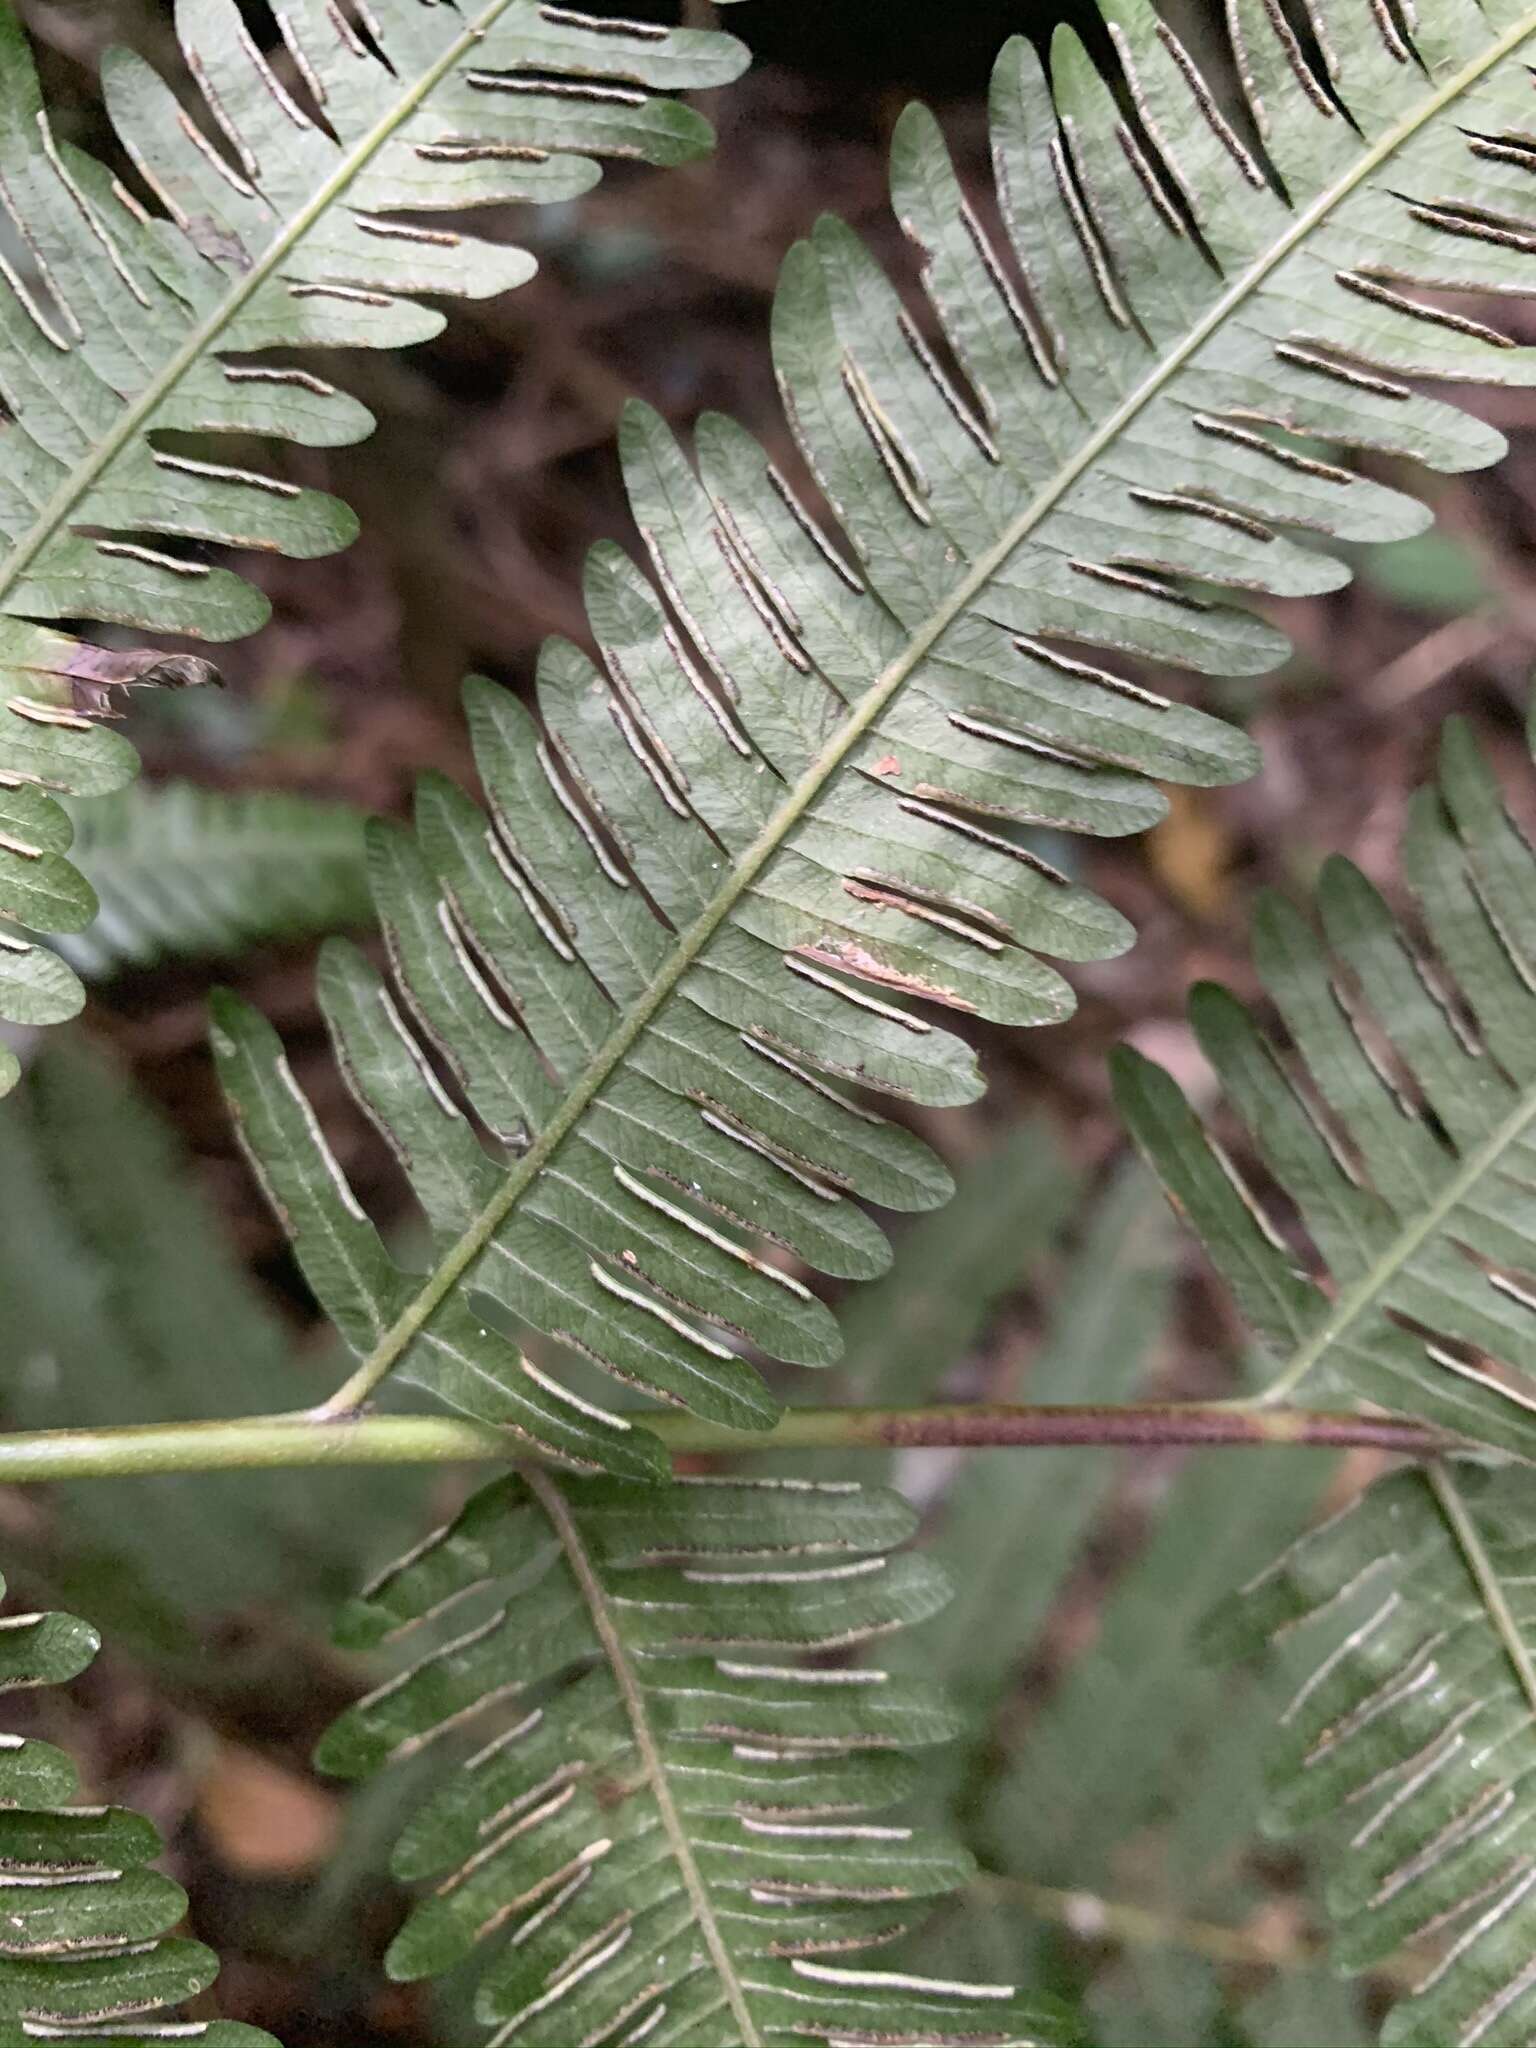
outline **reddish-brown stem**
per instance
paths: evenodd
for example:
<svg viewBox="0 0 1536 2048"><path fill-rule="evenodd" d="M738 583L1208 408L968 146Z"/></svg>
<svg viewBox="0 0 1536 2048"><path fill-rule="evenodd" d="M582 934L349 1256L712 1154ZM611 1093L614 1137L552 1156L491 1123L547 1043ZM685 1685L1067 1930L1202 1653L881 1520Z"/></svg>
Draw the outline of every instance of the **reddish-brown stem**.
<svg viewBox="0 0 1536 2048"><path fill-rule="evenodd" d="M1445 1435L1424 1424L1382 1416L1221 1405L1169 1404L1161 1406L940 1406L911 1411L829 1410L829 1442L914 1446L1193 1446L1270 1447L1282 1445L1371 1448L1418 1457L1436 1455L1451 1446Z"/></svg>

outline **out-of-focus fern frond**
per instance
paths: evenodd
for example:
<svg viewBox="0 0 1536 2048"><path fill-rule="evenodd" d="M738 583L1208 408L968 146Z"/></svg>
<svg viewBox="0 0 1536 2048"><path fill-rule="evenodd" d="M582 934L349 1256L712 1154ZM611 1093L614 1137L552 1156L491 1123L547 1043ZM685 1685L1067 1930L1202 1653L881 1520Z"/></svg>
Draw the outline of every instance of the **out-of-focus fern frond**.
<svg viewBox="0 0 1536 2048"><path fill-rule="evenodd" d="M978 1743L1042 1625L1104 1501L1117 1463L1113 1452L993 1450L967 1455L945 1496L932 1548L956 1583L956 1595L924 1636L903 1647L934 1659L933 1668L966 1711L971 1742ZM1145 1381L1165 1332L1169 1290L1167 1231L1150 1180L1139 1167L1121 1174L1081 1217L1081 1239L1054 1292L1048 1323L1022 1382L996 1394L1037 1402L1113 1403L1127 1398ZM1062 1166L1036 1132L1033 1143L1056 1177Z"/></svg>
<svg viewBox="0 0 1536 2048"><path fill-rule="evenodd" d="M178 2022L173 2011L204 1993L218 1973L218 1958L198 1942L168 1936L186 1912L187 1898L178 1885L147 1867L162 1847L154 1826L135 1812L99 1806L70 1806L78 1787L70 1759L50 1743L11 1728L0 1736L0 2045L14 2048L50 2039L125 2044L195 2038L202 2048L277 2048L270 2035L242 2024L204 2019ZM100 1643L95 1630L69 1614L22 1613L0 1619L0 1697L14 1710L14 1694L68 1681L92 1662Z"/></svg>
<svg viewBox="0 0 1536 2048"><path fill-rule="evenodd" d="M188 957L233 957L256 944L319 935L366 923L371 912L365 870L363 813L346 804L275 792L229 794L177 782L158 786L141 783L75 811L74 861L96 892L99 911L89 930L54 941L57 950L87 979L102 979L123 968Z"/></svg>
<svg viewBox="0 0 1536 2048"><path fill-rule="evenodd" d="M1023 1729L1005 1779L988 1802L986 1844L1007 1857L1007 1868L1047 1883L1104 1886L1113 1876L1113 1857L1135 1831L1212 1784L1230 1716L1229 1675L1200 1668L1194 1650L1197 1628L1217 1600L1305 1525L1332 1459L1326 1452L1254 1452L1245 1480L1222 1459L1191 1460L1170 1490L1145 1547L1110 1589L1093 1646L1074 1662L1053 1699ZM1252 1726L1232 1732L1232 1776L1256 1781L1261 1738ZM1179 1752L1194 1727L1203 1727L1207 1748L1199 1782L1178 1779ZM1218 1829L1231 1827L1231 1779L1207 1814Z"/></svg>
<svg viewBox="0 0 1536 2048"><path fill-rule="evenodd" d="M1236 1952L1246 1922L1261 1930L1274 1899L1248 1860L1259 1829L1272 1697L1268 1690L1201 1667L1197 1629L1213 1602L1307 1522L1330 1461L1325 1453L1259 1452L1236 1473L1230 1459L1191 1458L1166 1490L1144 1547L1095 1599L1096 1629L1034 1711L1017 1703L999 1725L1004 1683L1037 1644L1045 1602L1082 1560L1082 1533L1105 1494L1089 1477L1086 1513L1077 1498L1084 1476L1076 1463L1035 1491L1032 1455L1015 1482L1034 1504L1015 1511L1016 1541L992 1575L993 1601L955 1657L976 1645L992 1683L968 1696L977 1761L962 1796L984 1873L964 1908L937 1921L923 1962L938 1969L994 1968L999 1945L1011 1943L1033 1981L1078 1982L1101 2048L1141 2048L1159 2040L1206 2048L1230 2041L1245 1979L1212 1959L1197 1937L1226 1929ZM1288 2014L1332 2012L1305 1962L1283 1998L1269 1994L1278 2026ZM1043 1597L1030 1574L1018 1599L1008 1599L1006 1564L1017 1582L1039 1552L1055 1574ZM1058 1514L1080 1532L1064 1555L1052 1552ZM1060 1949L1062 1923L1079 1938L1065 1959ZM1002 1752L987 1768L987 1733ZM1004 1514L1001 1476L992 1497Z"/></svg>
<svg viewBox="0 0 1536 2048"><path fill-rule="evenodd" d="M493 1330L477 1296L599 1371L731 1426L765 1427L778 1411L749 1354L815 1365L835 1356L836 1330L779 1257L852 1278L879 1270L884 1244L851 1195L910 1210L941 1200L948 1178L907 1134L877 1121L849 1087L950 1104L978 1092L974 1058L925 1005L1022 1025L1059 1020L1073 1000L1054 959L1103 958L1128 941L1124 920L1009 836L1014 824L1124 833L1161 815L1152 779L1219 783L1252 766L1248 742L1127 675L1126 656L1201 672L1256 673L1281 658L1283 640L1229 597L1332 589L1346 573L1315 539L1401 536L1423 525L1423 507L1316 454L1317 442L1400 450L1454 470L1495 458L1499 436L1403 381L1418 374L1531 382L1536 356L1490 326L1418 301L1420 286L1536 290L1531 238L1497 223L1529 202L1521 151L1483 143L1524 123L1535 7L1436 7L1412 49L1380 0L1325 0L1319 76L1278 9L1240 0L1244 81L1274 176L1251 155L1144 0L1105 7L1133 91L1134 123L1071 35L1057 40L1049 84L1026 41L1004 48L991 106L1004 240L965 201L934 119L915 109L896 130L892 196L917 248L937 348L852 232L831 220L788 259L775 308L775 359L793 429L839 525L830 537L751 438L717 417L700 423L694 468L654 413L632 410L621 436L631 501L655 580L612 545L593 554L586 595L601 667L567 644L544 650L537 725L507 694L474 684L469 711L490 817L442 778L421 786L414 831L377 833L373 888L404 1004L351 952L327 960L323 997L351 1087L405 1160L440 1247L425 1273L403 1274L388 1257L291 1087L274 1033L231 1002L220 1007L215 1043L245 1137L315 1288L360 1358L352 1392L394 1370L573 1464L659 1471L653 1448ZM447 1105L434 1060L452 1066L493 1149Z"/></svg>
<svg viewBox="0 0 1536 2048"><path fill-rule="evenodd" d="M475 0L460 9L417 0L370 0L365 32L342 5L293 0L276 17L299 96L287 91L233 0L180 0L176 28L204 104L201 126L143 60L119 50L103 66L108 112L154 214L100 163L52 133L25 38L9 0L0 10L0 181L27 262L0 281L0 394L7 414L0 513L0 911L32 930L78 932L91 920L93 891L67 860L69 828L54 795L100 795L132 777L133 749L94 719L114 685L205 681L207 662L73 638L77 620L217 643L254 630L268 615L264 597L209 556L209 543L314 557L346 544L355 523L338 502L248 463L249 436L324 448L359 439L372 424L364 407L287 358L295 349L396 348L436 333L444 318L423 296L483 297L523 282L535 267L528 253L422 217L516 200L566 200L590 186L603 154L670 164L700 153L710 132L695 111L660 95L734 77L745 55L728 37L603 20L537 0ZM7 935L0 950L0 1018L41 1025L75 1013L84 995L58 954Z"/></svg>
<svg viewBox="0 0 1536 2048"><path fill-rule="evenodd" d="M1536 1533L1529 1474L1512 1469L1493 1475L1455 1461L1436 1471L1403 1470L1376 1484L1340 1515L1303 1539L1234 1598L1209 1632L1212 1648L1250 1652L1275 1643L1295 1684L1282 1715L1271 1812L1277 1832L1323 1823L1330 1839L1328 1903L1338 1926L1335 1960L1355 1971L1378 1964L1411 1940L1421 1945L1413 1988L1389 2017L1383 2038L1397 2048L1521 2048L1536 2027L1536 1861L1532 1785L1536 1778Z"/></svg>
<svg viewBox="0 0 1536 2048"><path fill-rule="evenodd" d="M253 1290L193 1178L193 1165L158 1118L105 1060L64 1038L43 1052L0 1114L0 1417L11 1428L105 1427L297 1410L314 1403L336 1369L324 1357L300 1358L293 1339ZM358 1470L330 1472L322 1488L305 1472L267 1472L62 1483L49 1489L46 1521L10 1536L12 1557L56 1597L86 1608L129 1647L183 1660L199 1650L198 1624L260 1602L319 1617L391 1550L401 1515L422 1510L423 1475ZM229 1675L202 1659L190 1672L199 1686Z"/></svg>
<svg viewBox="0 0 1536 2048"><path fill-rule="evenodd" d="M1230 1460L1190 1461L1159 1501L1147 1549L1094 1597L1097 1630L1033 1711L1018 1690L1035 1657L1057 1655L1049 1628L1079 1570L1105 1571L1098 1547L1121 1459L1111 1451L968 1452L934 1506L929 1550L956 1582L956 1597L920 1632L893 1640L881 1664L941 1678L963 1713L964 1733L924 1770L918 1812L957 1820L985 1866L973 1888L938 1915L918 1947L922 1965L947 1975L1010 1970L1061 1988L1077 1979L1101 2048L1216 2047L1231 2040L1240 1979L1179 1942L1182 1928L1217 1922L1241 1946L1243 1920L1273 1899L1243 1866L1258 1825L1266 1719L1256 1691L1202 1669L1194 1648L1196 1625L1212 1601L1303 1525L1329 1462L1325 1454L1276 1453L1234 1470ZM1077 1222L1075 1254L1049 1290L1056 1304L1024 1378L988 1390L1040 1401L1123 1401L1149 1373L1166 1319L1170 1278L1168 1232L1153 1182L1138 1168L1124 1172ZM1018 1273L1021 1243L1039 1265L1040 1241L1020 1222L993 1229L1007 1207L985 1159L962 1176L949 1216L970 1209L968 1272ZM1304 1964L1267 1992L1254 2037L1280 2048L1290 2023L1335 2028L1298 2039L1351 2041L1318 1968ZM1010 1156L1019 1185L1050 1186L1063 1167L1044 1130L1032 1133L1027 1163ZM887 1297L898 1314L905 1256L891 1277L859 1295L861 1308ZM1058 1948L1060 1920L1109 1946ZM918 1263L906 1285L941 1290L945 1276ZM918 1252L927 1224L909 1234L903 1252ZM1143 1938L1128 1946L1120 1912ZM888 1398L877 1379L866 1397Z"/></svg>
<svg viewBox="0 0 1536 2048"><path fill-rule="evenodd" d="M839 1398L856 1405L899 1406L937 1397L937 1377L967 1356L1002 1296L1022 1285L1049 1250L1082 1193L1082 1182L1045 1120L1033 1118L957 1171L954 1197L942 1210L922 1218L903 1233L890 1272L850 1296L838 1314L844 1349L837 1376Z"/></svg>
<svg viewBox="0 0 1536 2048"><path fill-rule="evenodd" d="M356 1645L435 1627L434 1646L346 1714L321 1745L326 1768L362 1776L473 1720L479 1746L410 1823L394 1858L398 1876L436 1880L390 1948L389 1968L407 1979L446 1970L480 1943L496 1943L477 2006L500 2043L561 2048L576 2040L641 2040L694 2048L762 2048L781 2041L1036 2044L1068 2038L1051 2002L918 1976L856 1952L891 1939L968 1873L968 1858L947 1842L877 1814L911 1791L914 1766L900 1752L950 1735L954 1723L930 1684L828 1662L832 1655L925 1618L945 1597L944 1575L926 1558L892 1553L915 1519L899 1498L847 1484L710 1479L653 1487L532 1475L495 1481L451 1525L382 1577L344 1618L343 1641Z"/></svg>
<svg viewBox="0 0 1536 2048"><path fill-rule="evenodd" d="M1254 917L1256 965L1291 1040L1288 1052L1224 989L1207 984L1192 999L1193 1026L1265 1166L1294 1205L1311 1246L1301 1270L1286 1236L1162 1071L1129 1051L1120 1053L1116 1093L1133 1130L1276 1365L1270 1394L1352 1400L1419 1417L1530 1458L1536 1451L1536 1307L1528 1282L1536 1255L1536 854L1501 803L1501 794L1467 729L1453 721L1444 733L1437 782L1414 801L1402 854L1417 913L1412 925L1395 917L1374 886L1342 858L1326 865L1316 895L1321 932L1283 899L1264 899Z"/></svg>

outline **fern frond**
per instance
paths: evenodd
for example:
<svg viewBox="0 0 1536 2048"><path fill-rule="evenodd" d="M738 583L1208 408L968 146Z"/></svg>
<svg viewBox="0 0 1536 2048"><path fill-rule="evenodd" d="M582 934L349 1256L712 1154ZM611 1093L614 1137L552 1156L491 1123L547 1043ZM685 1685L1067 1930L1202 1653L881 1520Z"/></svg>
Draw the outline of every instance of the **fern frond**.
<svg viewBox="0 0 1536 2048"><path fill-rule="evenodd" d="M900 1750L945 1739L954 1723L930 1684L828 1665L826 1656L920 1620L943 1602L946 1582L930 1560L892 1552L915 1520L899 1497L846 1484L708 1479L655 1487L531 1474L494 1481L453 1523L383 1576L343 1618L342 1641L356 1648L447 1618L435 1646L349 1711L321 1744L322 1767L359 1777L476 1719L477 1750L411 1821L394 1857L398 1876L438 1880L393 1942L387 1965L398 1978L440 1973L490 1937L505 1937L484 1978L477 2009L502 2045L626 2039L699 2048L764 2048L770 2041L1041 2044L1066 2038L1055 2008L996 1987L965 1987L862 1961L854 1952L896 1938L928 1901L965 1879L968 1858L925 1832L870 1818L906 1795L916 1774Z"/></svg>
<svg viewBox="0 0 1536 2048"><path fill-rule="evenodd" d="M1307 1526L1337 1459L1325 1452L1259 1452L1238 1477L1226 1458L1193 1458L1173 1477L1139 1553L1103 1591L1094 1637L1072 1660L1038 1710L1012 1715L1000 1734L1004 1761L974 1803L976 1846L986 1869L1004 1880L987 1904L1008 1923L1041 1970L1049 1966L1037 1887L1101 1898L1168 1922L1168 1947L1126 1951L1118 1968L1092 1971L1082 1954L1095 2040L1119 2048L1137 2040L1213 2048L1231 2036L1241 1997L1210 1958L1176 1951L1179 1922L1254 1928L1277 1902L1250 1862L1259 1828L1275 1688L1203 1665L1198 1630L1213 1604ZM956 1967L979 1931L960 1924L933 1965ZM1300 2035L1326 2048L1345 2048L1351 2029ZM1315 1994L1291 1999L1316 2020ZM1251 2035L1250 2014L1242 2008L1241 2039ZM1078 1926L1088 1932L1091 1908L1085 1906Z"/></svg>
<svg viewBox="0 0 1536 2048"><path fill-rule="evenodd" d="M894 199L923 256L923 285L960 368L952 376L852 232L831 220L788 259L774 317L775 356L792 425L843 531L831 540L744 431L706 418L693 468L653 413L633 408L621 436L631 499L656 582L612 545L592 556L587 603L603 666L557 643L541 659L539 727L506 695L473 683L468 707L491 818L441 778L421 786L414 833L377 832L373 886L409 1021L359 957L332 952L323 996L349 1082L404 1158L442 1245L429 1273L402 1276L352 1199L263 1024L226 1002L215 1042L245 1136L313 1285L362 1360L348 1393L364 1393L392 1369L574 1463L641 1465L644 1440L527 1371L469 1303L477 1295L600 1371L733 1426L762 1427L777 1410L743 1351L821 1364L835 1344L828 1316L759 1244L850 1278L877 1270L885 1248L850 1195L905 1209L941 1200L947 1178L922 1149L839 1091L864 1087L935 1104L978 1093L973 1057L922 1005L1026 1025L1060 1019L1073 999L1047 956L1099 958L1127 942L1124 920L1009 836L1018 823L1111 834L1148 824L1162 804L1147 778L1221 782L1252 766L1246 740L1124 677L1122 656L1229 674L1270 667L1285 643L1228 596L1332 589L1344 569L1283 529L1362 539L1416 531L1422 507L1300 449L1293 437L1404 450L1452 469L1493 459L1499 436L1400 381L1411 373L1532 380L1536 355L1413 301L1416 283L1530 291L1536 267L1521 237L1485 223L1526 201L1529 172L1480 140L1522 123L1536 7L1438 10L1415 63L1368 0L1330 0L1326 91L1273 8L1237 5L1254 108L1286 194L1255 164L1143 0L1107 10L1146 128L1138 141L1073 37L1057 40L1051 88L1022 38L1005 47L993 89L993 138L1012 247L996 244L967 205L931 116L910 112L895 140ZM493 1160L447 1101L430 1064L439 1052L503 1154Z"/></svg>
<svg viewBox="0 0 1536 2048"><path fill-rule="evenodd" d="M536 266L525 251L424 222L421 216L519 200L567 200L590 186L601 154L672 163L700 153L710 132L698 114L657 94L721 83L739 71L744 52L724 36L602 21L538 0L481 0L459 9L417 0L371 0L366 38L340 6L307 0L283 7L277 21L307 104L294 100L256 46L234 0L181 0L177 30L207 113L199 127L143 60L119 50L103 66L107 106L122 148L163 214L155 217L96 160L52 134L25 39L9 0L0 13L0 179L30 259L26 277L6 266L0 289L0 389L7 415L0 541L0 911L33 930L78 932L91 920L93 893L66 861L69 827L51 793L98 795L131 779L133 749L93 719L114 684L206 680L206 661L82 642L51 622L90 621L217 642L256 630L269 609L255 588L205 558L208 543L320 556L347 543L355 523L338 501L247 465L250 435L319 448L356 441L372 426L367 410L309 370L290 366L273 351L402 346L436 334L444 319L422 296L482 297L524 282ZM84 991L58 955L7 936L0 957L0 1017L35 1025L74 1014ZM243 439L233 460L219 446L230 434Z"/></svg>
<svg viewBox="0 0 1536 2048"><path fill-rule="evenodd" d="M364 814L350 805L281 792L227 793L176 781L158 786L141 783L72 811L76 835L71 857L95 891L100 910L89 930L54 940L55 948L88 980L104 979L121 969L192 957L234 957L254 945L303 938L365 924L371 915L364 856Z"/></svg>
<svg viewBox="0 0 1536 2048"><path fill-rule="evenodd" d="M297 1410L312 1402L335 1370L323 1357L304 1356L239 1263L185 1151L159 1116L107 1059L63 1033L41 1052L0 1112L0 1411L7 1429L106 1428ZM207 1621L262 1603L320 1617L392 1550L400 1518L423 1499L424 1473L336 1471L320 1489L304 1471L151 1476L125 1481L65 1482L49 1490L46 1516L33 1517L7 1537L15 1568L63 1604L84 1606L127 1650L181 1661L180 1675L202 1688L219 1679L204 1653Z"/></svg>
<svg viewBox="0 0 1536 2048"><path fill-rule="evenodd" d="M70 1806L78 1788L74 1767L61 1750L28 1734L0 1733L0 2044L12 2048L43 2039L129 2043L172 2037L197 2040L201 2048L277 2048L270 2035L248 2026L214 2019L176 2023L165 2011L200 1996L217 1976L218 1959L200 1943L166 1935L187 1912L182 1888L148 1867L162 1846L150 1821L126 1809ZM100 1644L95 1630L71 1614L24 1612L0 1620L0 1696L66 1682L92 1663Z"/></svg>
<svg viewBox="0 0 1536 2048"><path fill-rule="evenodd" d="M1302 1271L1281 1230L1162 1070L1125 1049L1117 1053L1117 1096L1126 1119L1276 1366L1269 1396L1339 1397L1434 1421L1469 1438L1530 1456L1536 1451L1536 1319L1527 1276L1536 1268L1536 922L1536 854L1515 825L1468 729L1454 720L1444 731L1436 786L1419 792L1410 813L1402 860L1416 902L1413 926L1397 919L1374 887L1345 859L1330 860L1317 887L1320 934L1296 908L1272 895L1254 913L1255 963L1290 1037L1286 1054L1226 990L1207 984L1192 995L1192 1025L1267 1170L1288 1196L1310 1243Z"/></svg>
<svg viewBox="0 0 1536 2048"><path fill-rule="evenodd" d="M1191 1835L1204 1823L1212 1852L1231 1856L1235 1836L1256 1823L1256 1803L1239 1788L1254 1789L1264 1738L1263 1712L1235 1713L1231 1674L1202 1669L1194 1646L1198 1626L1233 1584L1252 1574L1309 1523L1336 1459L1324 1452L1256 1454L1257 1469L1236 1484L1229 1460L1193 1459L1177 1476L1141 1551L1104 1595L1099 1632L1061 1679L1051 1699L1018 1729L981 1825L986 1850L998 1869L1048 1884L1111 1888L1117 1879L1116 1853L1140 1831L1171 1817ZM1210 1889L1182 1903L1193 1916L1218 1910L1220 1902ZM1224 1787L1207 1807L1206 1792L1220 1776ZM1192 1885L1204 1868L1196 1855L1188 1865ZM1180 1782L1181 1768L1198 1771L1201 1783Z"/></svg>
<svg viewBox="0 0 1536 2048"><path fill-rule="evenodd" d="M1536 1547L1528 1474L1512 1469L1493 1475L1456 1460L1439 1469L1398 1471L1359 1496L1345 1512L1305 1537L1231 1602L1209 1630L1213 1650L1252 1653L1282 1639L1285 1663L1296 1682L1274 1768L1273 1821L1279 1833L1328 1822L1334 1851L1327 1901L1338 1926L1335 1960L1351 1971L1373 1966L1415 1942L1420 1957L1414 1988L1389 2018L1382 2038L1394 2048L1523 2048L1536 2026L1536 1861L1532 1855L1532 1780L1536 1773L1536 1614L1531 1595Z"/></svg>

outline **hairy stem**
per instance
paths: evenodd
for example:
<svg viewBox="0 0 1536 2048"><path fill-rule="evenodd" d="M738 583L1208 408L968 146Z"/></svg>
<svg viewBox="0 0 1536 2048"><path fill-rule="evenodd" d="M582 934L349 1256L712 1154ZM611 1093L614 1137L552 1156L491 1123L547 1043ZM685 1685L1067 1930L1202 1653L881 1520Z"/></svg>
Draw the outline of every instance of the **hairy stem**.
<svg viewBox="0 0 1536 2048"><path fill-rule="evenodd" d="M670 1413L649 1419L649 1425L675 1455L765 1450L1013 1446L1085 1446L1366 1447L1424 1459L1456 1446L1428 1425L1381 1416L1294 1410L1247 1411L1215 1404L1187 1403L1137 1407L982 1405L909 1408L807 1408L788 1411L770 1432L740 1432ZM136 1427L29 1432L0 1437L0 1483L266 1467L511 1460L525 1453L516 1438L478 1424L438 1415L369 1415L333 1418L316 1413Z"/></svg>

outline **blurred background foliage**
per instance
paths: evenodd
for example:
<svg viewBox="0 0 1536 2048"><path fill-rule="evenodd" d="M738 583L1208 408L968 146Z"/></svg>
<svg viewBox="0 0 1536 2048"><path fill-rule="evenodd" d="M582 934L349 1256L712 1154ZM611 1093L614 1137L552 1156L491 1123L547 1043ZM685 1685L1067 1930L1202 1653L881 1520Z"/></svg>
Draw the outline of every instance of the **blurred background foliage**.
<svg viewBox="0 0 1536 2048"><path fill-rule="evenodd" d="M705 407L732 412L792 461L772 384L766 314L783 252L828 207L852 220L899 277L911 272L884 195L889 129L912 94L936 104L985 212L985 75L1002 36L1087 19L1078 0L749 2L729 14L760 62L705 109L721 130L716 159L678 174L612 174L590 198L533 224L541 276L509 299L458 309L441 339L402 358L350 363L344 377L385 422L361 448L292 457L295 473L354 502L365 536L332 562L245 564L275 602L272 629L227 653L226 689L135 706L147 782L81 822L106 914L81 949L94 1000L74 1038L39 1056L0 1121L0 1420L9 1428L213 1415L305 1405L338 1375L286 1250L236 1151L204 1046L210 982L231 979L278 1023L354 1184L387 1229L410 1229L399 1170L328 1067L312 991L312 937L357 919L359 814L401 812L423 767L471 776L455 687L468 666L523 688L546 633L583 638L579 562L593 540L629 530L610 442L620 402L638 391L682 429ZM1241 1338L1119 1142L1102 1057L1125 1036L1208 1095L1182 1009L1190 982L1214 974L1253 996L1243 932L1258 887L1300 888L1339 849L1386 887L1404 809L1448 709L1468 714L1495 758L1515 763L1536 638L1536 396L1512 391L1470 399L1512 438L1498 475L1435 482L1436 533L1374 553L1345 591L1271 608L1297 648L1279 675L1204 692L1262 743L1266 772L1246 788L1183 794L1142 845L1079 842L1073 856L1144 932L1132 955L1078 972L1080 1014L1054 1033L974 1032L993 1086L980 1107L914 1117L958 1172L954 1205L900 1231L894 1272L843 1305L848 1350L834 1384L786 1372L789 1399L1202 1397L1242 1384ZM972 1734L931 1775L924 1797L957 1810L982 1875L926 1936L925 1964L1043 1982L1077 2000L1100 2048L1348 2048L1367 2039L1385 1987L1339 1984L1321 1962L1310 1870L1257 1837L1264 1681L1204 1668L1193 1635L1209 1604L1370 1471L1369 1459L1249 1452L1232 1459L1056 1452L861 1456L857 1475L907 1489L962 1589L953 1607L900 1652L942 1672L970 1713ZM327 1610L462 1492L465 1474L394 1471L137 1482L0 1495L8 1573L102 1626L109 1654L38 1714L82 1760L91 1789L151 1812L226 1964L221 2004L299 2048L453 2048L476 2039L462 1988L386 1987L378 1963L402 1909L381 1873L409 1771L346 1807L306 1764L315 1735L368 1675L326 1644ZM125 40L176 72L163 0L21 0L63 129L104 150L94 65L106 43ZM1165 10L1212 56L1209 0L1177 0Z"/></svg>

